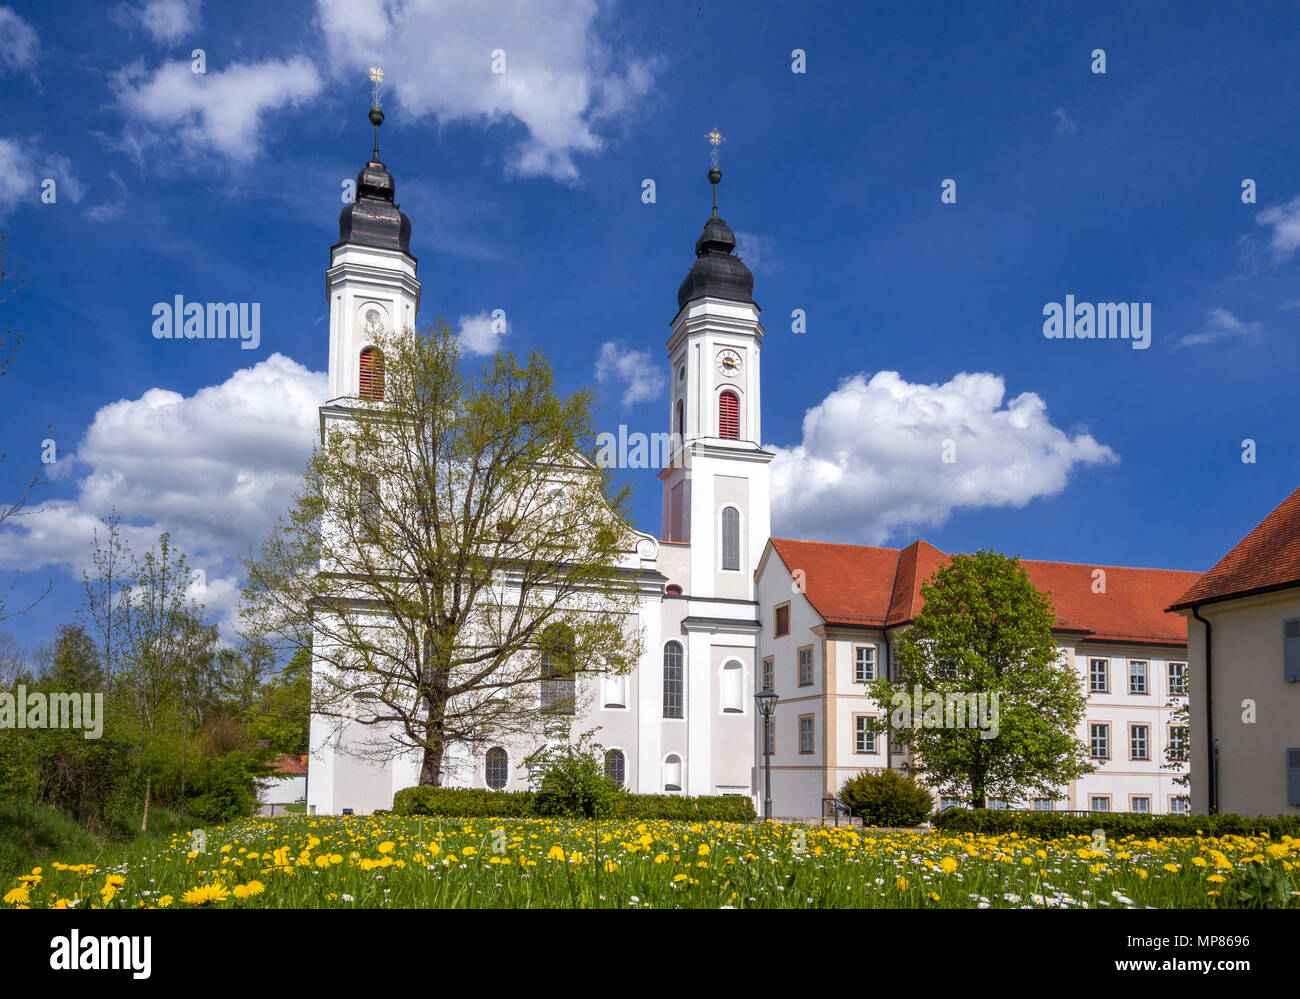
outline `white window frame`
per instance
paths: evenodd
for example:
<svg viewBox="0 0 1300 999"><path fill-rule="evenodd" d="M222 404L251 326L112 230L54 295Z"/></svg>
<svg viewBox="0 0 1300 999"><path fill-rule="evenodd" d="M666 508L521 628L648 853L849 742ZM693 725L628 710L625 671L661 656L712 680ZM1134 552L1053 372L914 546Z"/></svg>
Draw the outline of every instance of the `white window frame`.
<svg viewBox="0 0 1300 999"><path fill-rule="evenodd" d="M867 683L879 678L879 664L878 647L874 644L853 644L853 659L854 683ZM859 654L865 651L870 651L870 670L871 674L868 678L863 676L862 665Z"/></svg>
<svg viewBox="0 0 1300 999"><path fill-rule="evenodd" d="M1146 696L1150 694L1150 661L1130 659L1128 663L1128 685L1127 694L1135 696ZM1142 671L1140 675L1143 689L1139 690L1134 690L1134 682L1138 675L1134 671L1135 666L1142 666Z"/></svg>

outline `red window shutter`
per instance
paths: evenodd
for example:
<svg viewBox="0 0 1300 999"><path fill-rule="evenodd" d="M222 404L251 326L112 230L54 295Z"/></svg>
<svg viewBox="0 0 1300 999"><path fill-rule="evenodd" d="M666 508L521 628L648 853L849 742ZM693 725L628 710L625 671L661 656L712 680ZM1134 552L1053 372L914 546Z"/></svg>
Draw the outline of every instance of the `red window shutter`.
<svg viewBox="0 0 1300 999"><path fill-rule="evenodd" d="M728 391L723 391L719 398L719 421L720 437L727 439L739 439L739 407L738 398L735 393Z"/></svg>
<svg viewBox="0 0 1300 999"><path fill-rule="evenodd" d="M360 353L360 394L363 399L379 401L383 400L383 360L382 353L374 347L367 347Z"/></svg>

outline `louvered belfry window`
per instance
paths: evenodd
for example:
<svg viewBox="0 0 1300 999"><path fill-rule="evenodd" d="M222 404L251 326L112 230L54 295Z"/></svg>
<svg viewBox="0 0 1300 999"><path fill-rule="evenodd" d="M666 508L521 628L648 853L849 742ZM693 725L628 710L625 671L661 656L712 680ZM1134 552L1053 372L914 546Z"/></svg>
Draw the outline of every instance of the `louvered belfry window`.
<svg viewBox="0 0 1300 999"><path fill-rule="evenodd" d="M362 399L377 401L382 401L384 397L383 373L383 355L376 347L366 347L360 353L360 394Z"/></svg>
<svg viewBox="0 0 1300 999"><path fill-rule="evenodd" d="M739 439L739 403L737 395L730 391L723 391L719 397L719 436L724 439Z"/></svg>

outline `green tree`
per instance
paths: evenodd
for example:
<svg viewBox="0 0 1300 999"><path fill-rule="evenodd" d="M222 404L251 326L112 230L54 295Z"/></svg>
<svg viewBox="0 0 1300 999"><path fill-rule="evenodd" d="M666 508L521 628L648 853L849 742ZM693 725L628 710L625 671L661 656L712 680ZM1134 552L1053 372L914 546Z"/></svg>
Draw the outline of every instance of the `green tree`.
<svg viewBox="0 0 1300 999"><path fill-rule="evenodd" d="M248 715L251 733L254 738L266 741L273 752L294 755L305 754L308 750L309 727L311 704L311 655L309 650L299 649L281 672L273 677L259 689Z"/></svg>
<svg viewBox="0 0 1300 999"><path fill-rule="evenodd" d="M241 610L248 631L314 652L312 713L328 719L355 718L375 734L362 754L384 759L416 749L421 755L420 784L440 784L448 746L521 732L540 734L548 718L560 727L581 708L572 695L587 677L628 670L640 653L638 536L625 525L629 492L588 457L596 451L590 392L558 396L550 364L536 351L522 365L508 352L492 357L475 380L463 374L455 334L442 320L430 333L381 333L374 340L383 357L382 400L353 400L345 419L334 420L306 468L303 487L256 560L249 560Z"/></svg>
<svg viewBox="0 0 1300 999"><path fill-rule="evenodd" d="M169 533L162 533L155 549L146 553L141 564L133 568L134 587L126 592L131 611L124 616L126 625L124 664L120 678L135 725L139 764L144 780L141 831L147 830L153 783L172 757L167 748L179 735L182 759L188 739L190 707L195 685L189 673L211 635L199 625L200 607L189 594L190 578L185 555L171 544Z"/></svg>
<svg viewBox="0 0 1300 999"><path fill-rule="evenodd" d="M990 795L1009 800L1035 793L1054 794L1059 786L1095 769L1076 731L1085 716L1086 700L1081 678L1063 655L1052 634L1055 618L1051 597L1037 590L1017 559L982 550L974 555L956 555L920 587L924 605L897 645L894 680L875 680L869 688L886 716L874 725L908 748L911 771L940 793L966 796L980 808ZM944 706L972 705L971 694L983 695L989 719L996 717L996 727L943 725Z"/></svg>

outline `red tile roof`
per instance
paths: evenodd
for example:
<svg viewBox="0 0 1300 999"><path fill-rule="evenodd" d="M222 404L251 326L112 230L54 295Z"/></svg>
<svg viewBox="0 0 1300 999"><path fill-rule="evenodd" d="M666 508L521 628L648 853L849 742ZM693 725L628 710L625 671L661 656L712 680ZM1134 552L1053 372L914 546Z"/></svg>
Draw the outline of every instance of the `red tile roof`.
<svg viewBox="0 0 1300 999"><path fill-rule="evenodd" d="M950 557L921 539L903 550L774 538L771 542L788 569L804 571L804 593L819 615L829 623L893 628L912 620L923 605L919 587ZM1033 584L1052 596L1059 630L1076 631L1091 640L1186 645L1188 624L1182 616L1167 611L1170 602L1200 576L1192 572L1021 560ZM1094 570L1105 569L1105 593L1094 593Z"/></svg>
<svg viewBox="0 0 1300 999"><path fill-rule="evenodd" d="M292 756L285 754L278 754L268 765L273 772L286 776L300 776L308 773L305 756Z"/></svg>
<svg viewBox="0 0 1300 999"><path fill-rule="evenodd" d="M1300 584L1300 487L1284 500L1213 567L1179 597L1173 607L1187 607L1200 603L1226 599L1250 593Z"/></svg>

